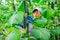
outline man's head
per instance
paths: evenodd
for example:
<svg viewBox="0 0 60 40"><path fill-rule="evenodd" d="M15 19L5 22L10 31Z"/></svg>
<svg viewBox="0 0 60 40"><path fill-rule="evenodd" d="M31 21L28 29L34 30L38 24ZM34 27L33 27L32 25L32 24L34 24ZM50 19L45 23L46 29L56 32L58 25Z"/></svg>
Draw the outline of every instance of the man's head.
<svg viewBox="0 0 60 40"><path fill-rule="evenodd" d="M34 8L33 13L34 18L37 18L41 16L41 12L37 9L35 9Z"/></svg>

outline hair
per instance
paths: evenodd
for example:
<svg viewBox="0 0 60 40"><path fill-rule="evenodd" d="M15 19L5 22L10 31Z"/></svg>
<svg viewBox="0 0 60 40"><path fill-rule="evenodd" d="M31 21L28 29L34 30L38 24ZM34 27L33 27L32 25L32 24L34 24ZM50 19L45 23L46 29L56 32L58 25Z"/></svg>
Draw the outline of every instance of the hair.
<svg viewBox="0 0 60 40"><path fill-rule="evenodd" d="M37 11L38 11L38 9L34 9L33 12L33 13Z"/></svg>

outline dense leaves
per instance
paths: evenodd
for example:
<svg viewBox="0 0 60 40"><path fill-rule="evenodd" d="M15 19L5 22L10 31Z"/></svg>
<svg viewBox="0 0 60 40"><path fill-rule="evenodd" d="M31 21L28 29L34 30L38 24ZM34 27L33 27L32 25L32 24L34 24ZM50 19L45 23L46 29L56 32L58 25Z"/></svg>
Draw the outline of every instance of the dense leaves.
<svg viewBox="0 0 60 40"><path fill-rule="evenodd" d="M29 37L26 37L27 35L26 33L27 30L26 29L23 29L20 27L16 25L13 25L13 24L18 24L19 25L19 24L23 24L23 17L28 14L27 13L24 13L25 10L24 10L24 7L25 7L23 3L24 0L4 0L2 1L2 0L0 0L0 40L4 40L6 38L6 40L54 40L54 38L55 36L54 35L60 35L60 28L59 27L60 27L60 23L59 20L60 20L60 1L59 0L57 1L58 2L58 4L55 4L55 2L56 0L30 0L30 1L29 0L26 0L27 8L28 8L29 12L33 18L33 13L32 13L33 9L35 9L36 7L42 8L42 13L41 13L42 15L41 16L44 16L40 18L36 18L36 19L34 19L34 23L32 23L34 28L33 29L32 33L31 32L28 33L29 34ZM54 3L54 9L51 8L51 2L53 2ZM50 38L50 34L52 34L53 35L53 38ZM13 6L15 7L15 12ZM32 37L30 36L30 33L31 33ZM11 26L12 24L13 26ZM39 27L38 29L37 27ZM24 35L23 33L25 33ZM21 36L20 34L22 34ZM48 29L45 28L48 28ZM21 30L18 29L21 29ZM31 1L31 3L30 2ZM13 4L15 4L13 5ZM32 4L30 5L30 4ZM27 22L29 22L27 21ZM41 28L41 27L43 27ZM10 34L8 35L8 34ZM32 37L34 37L32 38ZM49 4L49 5L48 4ZM29 15L30 16L30 15ZM33 21L32 21L33 22ZM31 22L30 22L31 23ZM48 30L49 29L49 30ZM22 30L22 31L21 30ZM20 31L21 31L21 32ZM23 37L23 38L22 38ZM24 38L25 37L25 38ZM31 37L31 38L30 38ZM21 38L21 39L20 39ZM50 38L50 39L49 39Z"/></svg>
<svg viewBox="0 0 60 40"><path fill-rule="evenodd" d="M50 36L50 34L48 30L44 28L37 28L33 29L33 32L32 33L34 37L39 39L40 37L40 40L49 40Z"/></svg>
<svg viewBox="0 0 60 40"><path fill-rule="evenodd" d="M24 5L22 0L21 3L19 6L18 11L24 11Z"/></svg>
<svg viewBox="0 0 60 40"><path fill-rule="evenodd" d="M42 15L46 18L48 19L52 19L51 18L54 14L54 10L50 9L45 9L47 10L44 10ZM53 11L53 12L52 13L52 11Z"/></svg>
<svg viewBox="0 0 60 40"><path fill-rule="evenodd" d="M42 27L47 23L47 19L46 19L43 17L39 18L34 19L34 26Z"/></svg>
<svg viewBox="0 0 60 40"><path fill-rule="evenodd" d="M19 12L17 13L12 15L10 19L9 18L9 22L12 26L12 24L22 24L23 22L24 13L23 12Z"/></svg>
<svg viewBox="0 0 60 40"><path fill-rule="evenodd" d="M57 27L50 29L51 33L51 34L56 35L60 35L60 28L58 27Z"/></svg>
<svg viewBox="0 0 60 40"><path fill-rule="evenodd" d="M16 29L10 33L7 37L6 40L20 40L20 33L19 29Z"/></svg>

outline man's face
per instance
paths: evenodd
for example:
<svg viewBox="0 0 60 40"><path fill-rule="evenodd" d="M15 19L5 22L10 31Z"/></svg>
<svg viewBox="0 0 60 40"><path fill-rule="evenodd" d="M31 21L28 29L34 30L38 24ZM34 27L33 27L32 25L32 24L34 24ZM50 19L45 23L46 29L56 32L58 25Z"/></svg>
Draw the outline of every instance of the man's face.
<svg viewBox="0 0 60 40"><path fill-rule="evenodd" d="M39 18L41 15L39 11L35 11L33 14L34 18Z"/></svg>

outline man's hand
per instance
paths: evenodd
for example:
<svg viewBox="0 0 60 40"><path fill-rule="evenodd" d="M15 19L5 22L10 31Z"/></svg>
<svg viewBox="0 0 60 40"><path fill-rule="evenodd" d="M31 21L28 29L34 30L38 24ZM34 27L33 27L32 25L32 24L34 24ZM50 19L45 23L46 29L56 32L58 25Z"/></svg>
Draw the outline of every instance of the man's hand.
<svg viewBox="0 0 60 40"><path fill-rule="evenodd" d="M28 23L33 23L34 21L34 19L32 17L28 16L25 18L30 22Z"/></svg>
<svg viewBox="0 0 60 40"><path fill-rule="evenodd" d="M28 23L33 23L34 21L32 17L28 16L26 18L28 21ZM17 26L21 26L19 27L24 28L24 25L20 24L17 24Z"/></svg>

